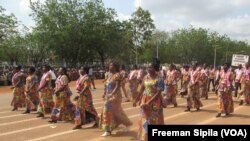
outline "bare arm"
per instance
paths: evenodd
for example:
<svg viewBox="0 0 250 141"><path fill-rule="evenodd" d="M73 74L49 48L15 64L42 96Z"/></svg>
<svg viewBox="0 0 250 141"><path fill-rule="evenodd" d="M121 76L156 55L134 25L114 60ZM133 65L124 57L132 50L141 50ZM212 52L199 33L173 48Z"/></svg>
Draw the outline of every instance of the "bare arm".
<svg viewBox="0 0 250 141"><path fill-rule="evenodd" d="M159 90L157 90L157 92L147 103L148 105L152 103L154 100L155 102L156 97L157 99L159 95L160 97L161 91Z"/></svg>
<svg viewBox="0 0 250 141"><path fill-rule="evenodd" d="M89 83L91 82L86 82L86 84L85 84L83 89L82 90L79 94L84 94L84 93L88 88L89 90ZM87 81L89 80L84 80Z"/></svg>
<svg viewBox="0 0 250 141"><path fill-rule="evenodd" d="M139 91L137 96L133 102L133 106L136 107L137 102L139 101L145 89L144 83L142 83L142 84Z"/></svg>
<svg viewBox="0 0 250 141"><path fill-rule="evenodd" d="M18 86L21 81L20 79L16 84L17 85L15 85L11 87L12 89Z"/></svg>
<svg viewBox="0 0 250 141"><path fill-rule="evenodd" d="M31 87L28 89L28 93L35 85L35 83L32 83Z"/></svg>
<svg viewBox="0 0 250 141"><path fill-rule="evenodd" d="M19 77L18 75L19 79L16 84L12 87L10 88L12 89L16 87L20 84L22 79L24 79L21 77L24 77L24 74L21 74Z"/></svg>
<svg viewBox="0 0 250 141"><path fill-rule="evenodd" d="M119 85L120 87L120 81L115 81L115 87L110 95L111 96L112 96L116 93L118 93L116 92L120 89Z"/></svg>

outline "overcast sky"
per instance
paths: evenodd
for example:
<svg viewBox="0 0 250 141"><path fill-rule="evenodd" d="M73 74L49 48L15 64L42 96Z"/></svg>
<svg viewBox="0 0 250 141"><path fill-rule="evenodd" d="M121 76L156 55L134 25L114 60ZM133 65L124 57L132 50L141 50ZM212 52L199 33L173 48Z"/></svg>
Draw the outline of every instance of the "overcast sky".
<svg viewBox="0 0 250 141"><path fill-rule="evenodd" d="M250 42L250 0L103 0L106 7L108 7L116 9L120 19L128 19L131 13L139 6L150 11L155 22L157 28L163 30L169 31L174 30L178 28L188 27L190 25L197 27L209 28L210 30L219 32L221 34L226 34L233 39L241 40ZM8 13L14 13L19 20L24 24L29 27L35 24L29 16L30 11L29 4L29 0L0 0L0 5L6 9Z"/></svg>

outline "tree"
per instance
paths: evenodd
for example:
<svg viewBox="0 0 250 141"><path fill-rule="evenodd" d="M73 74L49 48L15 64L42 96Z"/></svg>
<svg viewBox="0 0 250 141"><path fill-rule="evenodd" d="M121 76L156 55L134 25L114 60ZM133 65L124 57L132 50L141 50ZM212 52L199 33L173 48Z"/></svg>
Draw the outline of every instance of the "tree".
<svg viewBox="0 0 250 141"><path fill-rule="evenodd" d="M155 31L154 31L151 38L146 42L142 45L144 47L143 52L141 56L141 58L143 62L147 62L147 61L152 59L153 57L157 57L157 52L158 50L159 59L162 60L166 60L166 53L167 53L165 49L166 44L169 42L170 38L170 34L164 31L157 30Z"/></svg>
<svg viewBox="0 0 250 141"><path fill-rule="evenodd" d="M63 0L51 1L47 0L44 4L37 2L31 3L31 7L33 12L32 15L36 22L35 32L36 30L39 35L38 42L43 43L46 41L44 45L43 45L47 50L51 50L56 53L59 60L64 60L69 63L76 64L76 62L80 62L84 63L89 62L93 62L99 60L104 65L105 60L109 58L116 58L118 53L122 50L126 50L126 46L130 40L126 35L128 30L126 24L116 20L117 15L114 9L105 8L101 0L90 0L86 1L68 0L67 1Z"/></svg>
<svg viewBox="0 0 250 141"><path fill-rule="evenodd" d="M138 48L138 47L142 47L140 46L145 42L150 39L155 28L155 26L151 17L150 11L144 10L140 7L133 13L132 12L132 17L130 20L132 26L133 38L134 48L131 49L135 52L137 56ZM140 48L140 49L139 52L142 53L142 48ZM138 63L137 58L136 56L136 63Z"/></svg>
<svg viewBox="0 0 250 141"><path fill-rule="evenodd" d="M5 14L5 10L4 8L0 6L0 51L1 55L0 59L5 61L9 61L12 63L17 62L19 58L23 55L21 55L22 52L20 51L23 46L21 45L22 41L22 38L17 28L19 25L15 16L12 14L9 15Z"/></svg>
<svg viewBox="0 0 250 141"><path fill-rule="evenodd" d="M236 41L231 39L226 35L221 35L216 32L212 32L207 29L199 28L195 28L191 26L189 28L179 29L169 33L158 31L153 33L152 38L148 41L143 44L144 49L141 57L143 62L148 62L151 58L156 56L156 46L158 41L159 53L160 59L162 63L181 63L179 64L185 63L189 64L193 61L197 61L201 63L206 63L212 65L214 64L214 60L215 50L216 48L216 65L221 64L225 62L231 62L232 54L243 53L247 54L250 50L250 46L246 42L240 41Z"/></svg>
<svg viewBox="0 0 250 141"><path fill-rule="evenodd" d="M1 40L0 45L5 41L3 40L7 40L11 36L17 34L17 29L18 23L16 18L13 14L7 15L5 14L5 10L4 8L0 6L0 42Z"/></svg>

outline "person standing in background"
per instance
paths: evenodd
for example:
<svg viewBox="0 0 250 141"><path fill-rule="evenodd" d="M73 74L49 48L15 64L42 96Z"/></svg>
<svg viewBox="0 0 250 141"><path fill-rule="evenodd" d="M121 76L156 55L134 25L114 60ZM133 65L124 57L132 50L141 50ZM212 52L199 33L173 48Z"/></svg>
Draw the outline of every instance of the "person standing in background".
<svg viewBox="0 0 250 141"><path fill-rule="evenodd" d="M235 70L236 75L235 82L235 97L237 97L238 89L241 89L241 85L240 81L243 73L242 65L241 64L237 66L239 67Z"/></svg>
<svg viewBox="0 0 250 141"><path fill-rule="evenodd" d="M93 86L94 89L96 89L94 79L93 69L92 66L89 68L89 77Z"/></svg>
<svg viewBox="0 0 250 141"><path fill-rule="evenodd" d="M144 77L146 75L142 67L142 65L138 71L138 74L137 79L139 83L140 84L141 84Z"/></svg>
<svg viewBox="0 0 250 141"><path fill-rule="evenodd" d="M210 88L211 82L213 87L212 91L215 91L215 68L212 67L214 66L210 66L209 73L209 80L208 87L208 91L210 91Z"/></svg>
<svg viewBox="0 0 250 141"><path fill-rule="evenodd" d="M104 85L104 92L102 98L105 99L106 91L105 92L106 88L106 82L109 77L110 74L108 66L107 68L106 66L105 77L103 81Z"/></svg>
<svg viewBox="0 0 250 141"><path fill-rule="evenodd" d="M130 73L128 79L129 94L132 98L132 100L136 100L135 99L137 96L137 91L139 83L138 78L137 80L139 73L137 65L134 65L131 72Z"/></svg>
<svg viewBox="0 0 250 141"><path fill-rule="evenodd" d="M55 87L55 83L57 78L54 72L54 69L52 67L50 71L49 71L51 74L52 80L51 81L51 85L54 90Z"/></svg>
<svg viewBox="0 0 250 141"><path fill-rule="evenodd" d="M125 102L129 102L130 101L127 93L126 86L127 73L125 69L125 67L126 66L122 65L120 73L122 81L121 79L121 88L124 95L126 99L125 98Z"/></svg>
<svg viewBox="0 0 250 141"><path fill-rule="evenodd" d="M188 94L188 85L190 80L190 76L189 67L188 65L184 65L183 67L182 74L182 87L180 93L181 97L183 97Z"/></svg>
<svg viewBox="0 0 250 141"><path fill-rule="evenodd" d="M200 89L201 97L204 97L207 101L208 97L208 80L209 82L208 77L209 79L208 75L208 71L206 63L205 65L204 63L203 68L200 72L200 78L199 85Z"/></svg>
<svg viewBox="0 0 250 141"><path fill-rule="evenodd" d="M215 93L217 96L218 92L218 88L220 77L220 73L222 69L221 70L221 66L220 68L219 66L215 68Z"/></svg>
<svg viewBox="0 0 250 141"><path fill-rule="evenodd" d="M174 64L171 64L168 71L167 72L167 73L165 81L165 85L166 87L164 99L167 100L167 105L172 104L175 106L173 107L177 107L176 95L177 93L176 94L177 82L177 73L176 68Z"/></svg>

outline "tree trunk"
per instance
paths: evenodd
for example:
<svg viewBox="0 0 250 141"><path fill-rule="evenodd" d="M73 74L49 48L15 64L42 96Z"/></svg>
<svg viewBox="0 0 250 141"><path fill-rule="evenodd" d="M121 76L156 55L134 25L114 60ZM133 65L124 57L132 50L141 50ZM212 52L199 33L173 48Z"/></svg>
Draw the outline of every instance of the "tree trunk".
<svg viewBox="0 0 250 141"><path fill-rule="evenodd" d="M102 65L102 69L105 65L105 60L103 52L99 51L98 50L99 57L100 55L100 60Z"/></svg>

